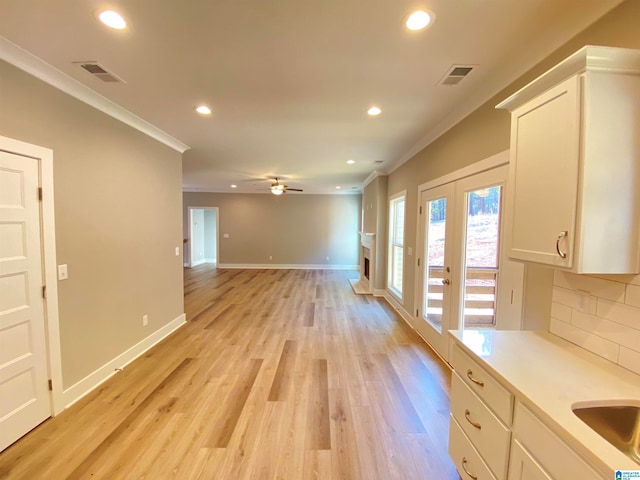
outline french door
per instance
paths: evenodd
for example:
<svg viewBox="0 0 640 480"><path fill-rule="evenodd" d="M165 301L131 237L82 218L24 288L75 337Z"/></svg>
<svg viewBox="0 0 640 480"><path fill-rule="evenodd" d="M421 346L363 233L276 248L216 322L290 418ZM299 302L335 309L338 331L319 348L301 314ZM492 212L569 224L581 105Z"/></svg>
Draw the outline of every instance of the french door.
<svg viewBox="0 0 640 480"><path fill-rule="evenodd" d="M479 331L486 328L520 329L523 268L521 264L509 261L501 252L502 210L508 166L500 166L484 172L469 176L420 192L417 296L417 329L444 359L448 360L449 330L464 329L471 335L478 332L478 342L483 341Z"/></svg>
<svg viewBox="0 0 640 480"><path fill-rule="evenodd" d="M453 250L451 240L453 233L453 221L455 188L455 183L450 183L421 192L419 209L420 215L421 248L418 259L419 266L421 302L417 310L420 320L416 326L418 330L439 353L446 350L446 332L450 329L451 321L451 286Z"/></svg>

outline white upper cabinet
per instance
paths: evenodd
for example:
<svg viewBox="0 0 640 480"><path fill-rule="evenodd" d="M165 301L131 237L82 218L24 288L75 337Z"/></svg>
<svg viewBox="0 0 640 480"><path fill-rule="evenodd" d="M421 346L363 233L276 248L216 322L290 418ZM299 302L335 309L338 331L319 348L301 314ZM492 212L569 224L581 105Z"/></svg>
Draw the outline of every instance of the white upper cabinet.
<svg viewBox="0 0 640 480"><path fill-rule="evenodd" d="M518 260L541 263L579 273L640 273L640 51L607 47L586 46L497 106L511 111L510 173L507 194L506 240L510 258Z"/></svg>

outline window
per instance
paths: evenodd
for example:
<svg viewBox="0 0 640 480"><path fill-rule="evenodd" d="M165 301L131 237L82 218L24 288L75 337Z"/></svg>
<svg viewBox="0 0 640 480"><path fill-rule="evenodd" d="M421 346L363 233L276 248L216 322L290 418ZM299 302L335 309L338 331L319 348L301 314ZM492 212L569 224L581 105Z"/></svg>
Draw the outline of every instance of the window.
<svg viewBox="0 0 640 480"><path fill-rule="evenodd" d="M402 299L403 265L404 251L405 195L405 191L391 197L389 211L389 223L388 274L387 285L389 290L400 299Z"/></svg>

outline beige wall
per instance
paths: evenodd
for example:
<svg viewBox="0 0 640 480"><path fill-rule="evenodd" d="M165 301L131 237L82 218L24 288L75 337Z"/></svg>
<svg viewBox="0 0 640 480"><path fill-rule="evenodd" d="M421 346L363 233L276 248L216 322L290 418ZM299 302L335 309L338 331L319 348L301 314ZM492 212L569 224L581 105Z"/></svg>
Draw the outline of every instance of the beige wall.
<svg viewBox="0 0 640 480"><path fill-rule="evenodd" d="M182 258L174 254L175 246L181 246L181 155L160 143L9 65L0 61L0 135L53 149L57 258L58 264L68 264L69 280L59 282L59 307L64 388L68 388L183 313ZM142 327L142 314L149 314L149 326Z"/></svg>
<svg viewBox="0 0 640 480"><path fill-rule="evenodd" d="M403 190L407 189L406 229L405 240L407 246L415 248L416 230L417 187L421 184L503 151L509 148L510 120L508 112L501 110L495 110L494 106L533 79L586 44L640 48L640 29L637 24L640 17L640 0L628 0L563 46L515 82L487 102L395 171L389 177L388 194L392 195ZM548 324L551 301L552 270L534 266L528 269L525 296L525 319L528 324L541 326ZM414 262L405 262L404 304L407 309L413 308L414 296ZM528 54L523 50L522 55Z"/></svg>
<svg viewBox="0 0 640 480"><path fill-rule="evenodd" d="M358 234L360 219L361 195L311 195L290 193L279 197L267 194L212 193L194 192L184 192L183 197L183 212L184 238L188 238L188 224L187 215L188 207L219 207L219 264L267 264L358 265ZM223 238L223 234L229 234L229 238Z"/></svg>

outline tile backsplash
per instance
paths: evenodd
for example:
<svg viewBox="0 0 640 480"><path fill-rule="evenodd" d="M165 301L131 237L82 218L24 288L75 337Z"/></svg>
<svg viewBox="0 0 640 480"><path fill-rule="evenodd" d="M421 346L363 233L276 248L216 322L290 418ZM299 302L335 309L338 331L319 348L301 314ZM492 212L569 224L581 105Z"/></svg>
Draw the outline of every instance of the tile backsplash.
<svg viewBox="0 0 640 480"><path fill-rule="evenodd" d="M579 275L556 270L554 275L550 332L597 354L634 372L640 374L640 275L605 275L601 276Z"/></svg>

